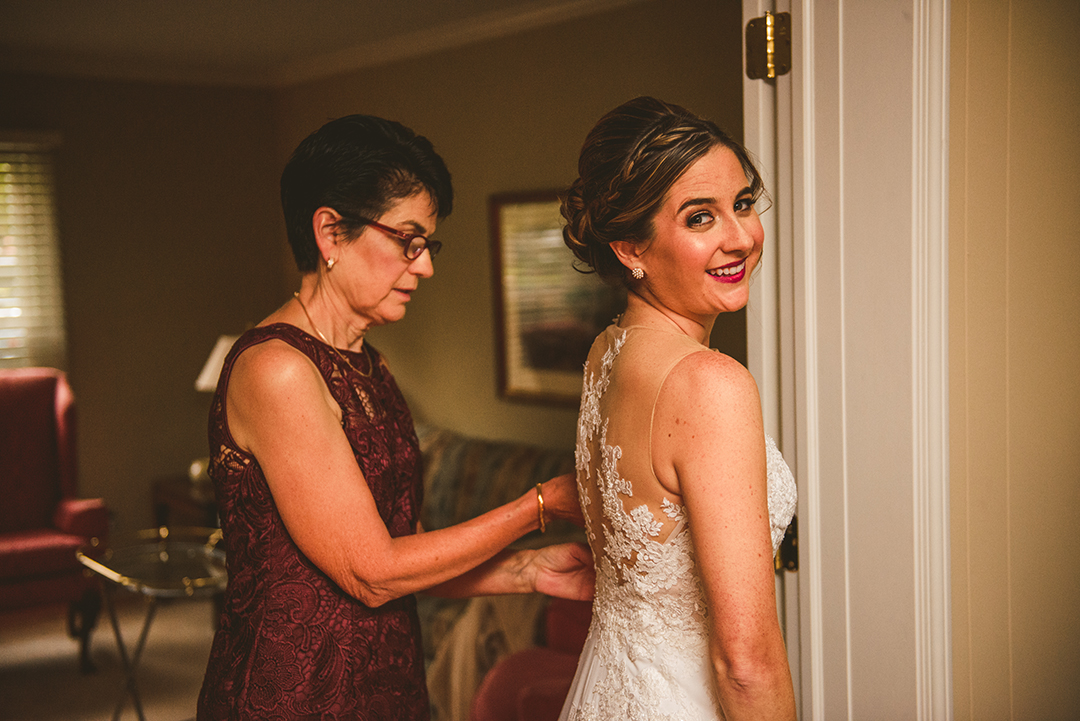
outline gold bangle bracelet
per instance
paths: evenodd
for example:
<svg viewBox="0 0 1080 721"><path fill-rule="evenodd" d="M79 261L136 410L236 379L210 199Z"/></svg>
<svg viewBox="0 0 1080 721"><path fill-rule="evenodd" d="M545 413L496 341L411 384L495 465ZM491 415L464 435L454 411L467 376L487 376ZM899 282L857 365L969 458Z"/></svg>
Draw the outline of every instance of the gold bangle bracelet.
<svg viewBox="0 0 1080 721"><path fill-rule="evenodd" d="M539 527L540 533L546 533L546 524L544 512L545 509L541 486L541 483L536 483L536 490L538 506Z"/></svg>

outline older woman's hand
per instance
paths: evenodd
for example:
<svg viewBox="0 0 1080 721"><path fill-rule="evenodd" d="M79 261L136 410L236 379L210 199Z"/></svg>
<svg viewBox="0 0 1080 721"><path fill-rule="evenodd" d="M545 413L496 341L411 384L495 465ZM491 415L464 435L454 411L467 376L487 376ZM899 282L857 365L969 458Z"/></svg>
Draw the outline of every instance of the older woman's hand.
<svg viewBox="0 0 1080 721"><path fill-rule="evenodd" d="M589 600L593 598L595 587L595 575L592 556L589 547L580 543L564 543L545 547L537 550L527 566L533 577L531 585L536 591L551 596L575 600Z"/></svg>
<svg viewBox="0 0 1080 721"><path fill-rule="evenodd" d="M542 490L545 513L547 516L570 521L576 525L584 527L585 523L578 497L578 491L575 474L571 473L555 477L542 484Z"/></svg>

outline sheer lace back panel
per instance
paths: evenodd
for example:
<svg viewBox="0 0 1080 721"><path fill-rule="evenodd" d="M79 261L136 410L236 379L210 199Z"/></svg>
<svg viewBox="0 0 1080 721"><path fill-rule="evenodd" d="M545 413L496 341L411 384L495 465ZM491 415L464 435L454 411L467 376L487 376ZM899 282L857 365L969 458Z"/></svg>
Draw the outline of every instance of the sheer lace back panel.
<svg viewBox="0 0 1080 721"><path fill-rule="evenodd" d="M594 721L614 719L720 719L708 666L708 610L695 562L689 526L680 498L663 487L653 472L651 444L656 398L671 370L687 355L709 350L683 334L638 327L623 329L613 325L596 339L587 362L578 431L577 481L598 576L592 628L562 718ZM768 438L769 490L774 551L794 511L795 493L791 474Z"/></svg>
<svg viewBox="0 0 1080 721"><path fill-rule="evenodd" d="M690 353L708 350L686 337L663 333L661 343L649 343L649 337L658 332L635 328L633 334L611 325L597 341L590 355L586 383L590 392L583 399L578 438L577 461L579 492L588 519L587 530L595 556L611 563L612 579L619 585L639 585L647 581L669 538L674 542L685 527L680 498L663 489L653 472L651 457L652 414L657 395L671 368ZM673 354L669 343L686 339ZM640 589L652 593L659 588Z"/></svg>

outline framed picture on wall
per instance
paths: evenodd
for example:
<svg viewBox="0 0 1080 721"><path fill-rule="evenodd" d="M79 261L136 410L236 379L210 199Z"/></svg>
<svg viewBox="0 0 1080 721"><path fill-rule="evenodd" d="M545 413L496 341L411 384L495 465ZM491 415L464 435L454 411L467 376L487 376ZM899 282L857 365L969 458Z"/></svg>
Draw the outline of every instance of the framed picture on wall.
<svg viewBox="0 0 1080 721"><path fill-rule="evenodd" d="M605 284L595 274L578 272L574 266L576 259L563 242L561 215L556 191L493 195L489 201L492 246L499 391L503 398L571 406L579 404L582 385L583 367L593 340L625 306L625 290Z"/></svg>

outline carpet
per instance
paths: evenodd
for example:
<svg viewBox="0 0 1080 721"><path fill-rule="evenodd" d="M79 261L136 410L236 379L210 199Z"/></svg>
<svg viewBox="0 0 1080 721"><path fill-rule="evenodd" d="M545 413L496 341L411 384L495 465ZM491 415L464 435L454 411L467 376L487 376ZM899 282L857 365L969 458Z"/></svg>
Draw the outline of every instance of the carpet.
<svg viewBox="0 0 1080 721"><path fill-rule="evenodd" d="M46 606L0 613L0 721L98 721L111 718L125 682L120 659L107 611L103 608L92 641L92 657L99 670L86 676L79 672L78 643L66 634L66 606ZM209 600L182 600L160 603L151 626L136 677L146 718L179 721L194 719L198 695L213 637L212 605ZM130 655L135 645L145 617L145 602L134 594L120 593L117 606L122 635ZM121 719L137 719L137 714L128 698Z"/></svg>

